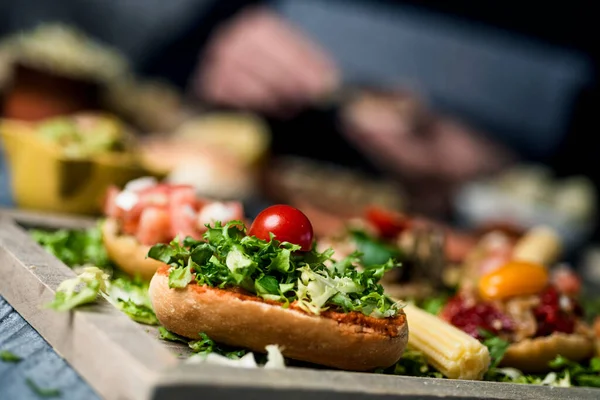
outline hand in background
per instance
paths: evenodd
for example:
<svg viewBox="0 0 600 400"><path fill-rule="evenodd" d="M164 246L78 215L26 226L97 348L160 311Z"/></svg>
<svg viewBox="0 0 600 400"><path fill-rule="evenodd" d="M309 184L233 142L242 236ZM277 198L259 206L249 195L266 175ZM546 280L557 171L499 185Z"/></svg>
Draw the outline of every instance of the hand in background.
<svg viewBox="0 0 600 400"><path fill-rule="evenodd" d="M288 114L326 94L334 88L337 83L337 72L333 63L323 51L276 14L264 8L254 8L243 11L232 20L216 31L200 64L194 83L194 89L197 95L209 103L271 114Z"/></svg>
<svg viewBox="0 0 600 400"><path fill-rule="evenodd" d="M481 176L497 172L514 160L510 151L488 140L480 134L453 120L433 115L418 102L407 96L388 93L364 96L349 104L343 116L345 134L373 163L389 174L399 178L409 191L413 192L423 211L436 212L448 206L453 191L463 183Z"/></svg>

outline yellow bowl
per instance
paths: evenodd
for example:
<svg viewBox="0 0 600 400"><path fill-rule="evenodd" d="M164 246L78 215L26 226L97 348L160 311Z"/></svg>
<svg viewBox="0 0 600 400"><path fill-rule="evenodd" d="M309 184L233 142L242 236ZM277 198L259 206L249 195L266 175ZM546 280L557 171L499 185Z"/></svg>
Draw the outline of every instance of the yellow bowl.
<svg viewBox="0 0 600 400"><path fill-rule="evenodd" d="M0 124L0 130L14 199L17 206L21 208L60 213L95 214L100 212L105 193L110 185L122 186L132 179L151 174L139 163L134 153L107 153L89 158L78 159L66 157L59 147L40 140L35 136L32 123L12 120L2 120Z"/></svg>

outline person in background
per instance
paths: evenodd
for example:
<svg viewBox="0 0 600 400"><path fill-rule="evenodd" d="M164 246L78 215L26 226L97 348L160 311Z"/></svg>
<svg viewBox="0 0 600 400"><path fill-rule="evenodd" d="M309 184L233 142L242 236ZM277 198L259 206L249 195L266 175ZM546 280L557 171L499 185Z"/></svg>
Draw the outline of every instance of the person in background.
<svg viewBox="0 0 600 400"><path fill-rule="evenodd" d="M27 0L0 5L0 15L8 17L3 29L14 30L43 21L68 21L127 53L140 73L165 77L211 105L259 112L274 121L274 127L283 130L276 141L283 152L314 153L348 163L372 167L399 177L435 199L452 192L458 185L483 173L495 172L518 157L553 164L559 173L593 173L594 150L590 142L591 111L597 104L597 78L598 56L593 47L591 14L583 2L572 2L567 6L545 5L543 12L512 2L489 2L476 6L469 2L332 0L229 1L181 0L175 2L94 0L86 2L59 1L48 4ZM396 88L417 93L436 113L427 131L406 130L401 123L373 123L392 119L377 106L342 119L341 129L314 109L316 104L346 87L364 83L393 93ZM338 140L334 147L324 145L324 131Z"/></svg>

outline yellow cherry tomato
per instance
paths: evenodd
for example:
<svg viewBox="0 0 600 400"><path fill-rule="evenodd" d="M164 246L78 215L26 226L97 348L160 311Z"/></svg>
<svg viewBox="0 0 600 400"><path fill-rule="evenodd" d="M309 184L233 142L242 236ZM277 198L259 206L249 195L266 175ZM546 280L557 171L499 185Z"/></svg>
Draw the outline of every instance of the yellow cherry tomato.
<svg viewBox="0 0 600 400"><path fill-rule="evenodd" d="M479 281L479 292L481 297L486 300L500 300L515 296L528 295L539 293L545 288L549 281L549 275L546 267L539 264L521 261L511 261L499 268L481 277Z"/></svg>

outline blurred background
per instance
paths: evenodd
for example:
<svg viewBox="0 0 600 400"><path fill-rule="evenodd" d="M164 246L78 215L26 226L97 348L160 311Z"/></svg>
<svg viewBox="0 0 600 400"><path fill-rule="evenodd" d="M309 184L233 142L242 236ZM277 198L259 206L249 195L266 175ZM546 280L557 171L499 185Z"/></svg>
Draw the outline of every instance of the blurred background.
<svg viewBox="0 0 600 400"><path fill-rule="evenodd" d="M156 0L53 0L0 1L0 81L2 153L0 171L0 201L3 206L55 212L90 214L99 213L103 192L109 184L122 184L136 176L151 175L195 186L201 195L258 203L287 202L306 209L324 232L337 220L361 214L366 205L375 204L408 213L421 214L462 230L473 231L492 226L521 230L537 224L548 224L559 230L584 269L598 257L594 245L598 238L598 181L595 112L598 108L598 51L590 2L576 1L558 5L510 2L331 0L276 1Z"/></svg>

